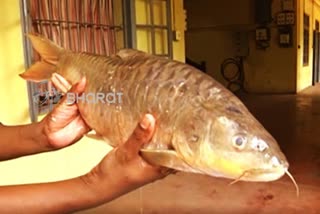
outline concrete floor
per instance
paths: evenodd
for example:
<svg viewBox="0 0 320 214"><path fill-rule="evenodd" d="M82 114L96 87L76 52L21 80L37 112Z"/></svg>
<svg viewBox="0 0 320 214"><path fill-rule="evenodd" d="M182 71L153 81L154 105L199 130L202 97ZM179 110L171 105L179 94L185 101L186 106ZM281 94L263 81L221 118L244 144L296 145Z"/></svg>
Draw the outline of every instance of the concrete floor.
<svg viewBox="0 0 320 214"><path fill-rule="evenodd" d="M258 213L320 213L320 141L319 137L320 131L320 85L308 89L297 95L266 95L262 96L252 95L247 95L242 98L249 109L257 118L278 141L290 164L289 170L295 178L300 188L300 198L296 197L294 186L286 175L278 181L267 183L254 183L240 182L228 187L230 180L218 179L201 175L181 173L169 176L163 180L156 182L124 196L112 202L91 210L81 212L82 214L95 213L146 213L150 214L165 213L185 214L190 213Z"/></svg>

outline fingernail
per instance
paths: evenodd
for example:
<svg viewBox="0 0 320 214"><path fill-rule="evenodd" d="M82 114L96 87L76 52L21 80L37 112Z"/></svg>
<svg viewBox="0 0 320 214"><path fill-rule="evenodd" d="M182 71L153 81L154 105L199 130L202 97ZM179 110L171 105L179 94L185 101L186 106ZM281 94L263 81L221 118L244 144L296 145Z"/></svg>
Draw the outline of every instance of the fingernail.
<svg viewBox="0 0 320 214"><path fill-rule="evenodd" d="M52 116L50 119L54 122L58 121L57 120L56 118Z"/></svg>
<svg viewBox="0 0 320 214"><path fill-rule="evenodd" d="M55 73L52 74L50 79L53 80L51 79L56 79L57 77Z"/></svg>
<svg viewBox="0 0 320 214"><path fill-rule="evenodd" d="M151 119L149 118L153 116L146 114L148 115L145 115L143 119L140 123L141 128L145 130L149 128L148 127L150 126L150 121Z"/></svg>

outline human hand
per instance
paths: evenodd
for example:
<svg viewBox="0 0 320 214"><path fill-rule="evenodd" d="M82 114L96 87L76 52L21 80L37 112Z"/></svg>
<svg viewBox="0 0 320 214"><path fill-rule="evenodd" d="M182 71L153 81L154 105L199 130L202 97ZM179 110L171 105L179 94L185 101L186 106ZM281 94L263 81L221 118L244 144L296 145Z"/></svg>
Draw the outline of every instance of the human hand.
<svg viewBox="0 0 320 214"><path fill-rule="evenodd" d="M79 112L77 103L69 103L66 96L61 99L59 103L41 122L43 125L43 132L47 139L49 146L55 149L63 148L72 144L76 142L82 138L84 134L88 132L90 129L82 118ZM86 83L86 78L81 79L79 83L76 84L68 91L71 85L59 75L53 75L52 81L55 85L60 84L58 88L64 87L64 92L80 94L84 91Z"/></svg>
<svg viewBox="0 0 320 214"><path fill-rule="evenodd" d="M139 151L145 143L149 142L153 135L155 125L155 121L152 115L147 114L143 118L127 141L108 153L100 163L88 174L82 177L85 183L89 184L96 194L103 196L109 201L121 195L129 192L137 188L159 179L163 178L170 174L173 170L163 167L150 165L139 155Z"/></svg>

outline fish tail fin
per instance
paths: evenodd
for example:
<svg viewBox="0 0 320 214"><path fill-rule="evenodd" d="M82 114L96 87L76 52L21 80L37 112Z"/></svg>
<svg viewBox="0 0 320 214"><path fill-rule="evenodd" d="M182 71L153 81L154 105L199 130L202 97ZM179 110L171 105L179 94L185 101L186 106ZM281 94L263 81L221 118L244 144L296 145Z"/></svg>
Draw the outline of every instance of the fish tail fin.
<svg viewBox="0 0 320 214"><path fill-rule="evenodd" d="M64 52L64 49L56 44L50 40L42 36L32 35L34 34L29 34L27 35L31 42L33 47L40 55L42 60L51 64L52 64L56 65L59 59L59 55L63 52Z"/></svg>
<svg viewBox="0 0 320 214"><path fill-rule="evenodd" d="M34 64L22 74L20 74L21 77L26 80L37 82L45 80L50 79L51 75L56 71L56 66L59 60L59 57L65 50L48 39L44 37L31 34L27 35L31 42L34 49L38 52L41 57L41 61L39 61Z"/></svg>
<svg viewBox="0 0 320 214"><path fill-rule="evenodd" d="M19 76L26 80L28 80L34 82L39 82L50 79L52 74L56 71L56 66L46 62L42 61L39 61L34 64L31 67L21 74L19 74Z"/></svg>

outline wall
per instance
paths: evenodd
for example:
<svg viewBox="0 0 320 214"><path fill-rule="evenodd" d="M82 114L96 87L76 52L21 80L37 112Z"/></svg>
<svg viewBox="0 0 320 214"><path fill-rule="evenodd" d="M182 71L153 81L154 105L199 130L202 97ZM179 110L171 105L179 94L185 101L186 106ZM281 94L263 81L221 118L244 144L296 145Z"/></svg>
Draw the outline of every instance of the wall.
<svg viewBox="0 0 320 214"><path fill-rule="evenodd" d="M265 50L256 49L255 36L254 1L250 0L244 0L240 1L234 0L225 1L211 0L194 1L190 0L185 0L188 17L188 29L186 33L186 52L187 56L196 61L206 60L208 73L220 82L225 83L220 73L220 66L224 59L235 56L235 49L233 37L235 31L244 31L249 33L249 46L250 50L249 55L244 62L245 74L246 78L245 85L247 90L251 92L264 93L291 93L296 91L296 50L295 52L296 41L293 48L279 48L278 44L277 29L274 24L271 24L271 36L270 47ZM273 18L281 8L281 1L273 1L272 8ZM296 29L294 29L294 34L296 33Z"/></svg>
<svg viewBox="0 0 320 214"><path fill-rule="evenodd" d="M236 26L243 27L252 22L252 15L249 10L250 6L247 1L232 1L230 4L226 1L215 1L205 0L199 1L185 0L185 7L187 11L187 20L186 43L186 56L197 62L206 61L207 67L207 72L217 80L220 82L225 83L225 82L220 73L220 65L224 59L234 56L234 49L232 39L233 30ZM239 13L240 10L247 12ZM233 5L232 8L228 6Z"/></svg>
<svg viewBox="0 0 320 214"><path fill-rule="evenodd" d="M297 38L298 42L297 55L297 86L295 90L300 91L312 84L312 74L313 52L313 31L315 28L315 20L320 21L320 0L304 0L302 1L297 1L298 15L298 32ZM309 65L304 67L303 62L303 20L304 12L310 16L310 28L309 32L310 36L309 49Z"/></svg>

